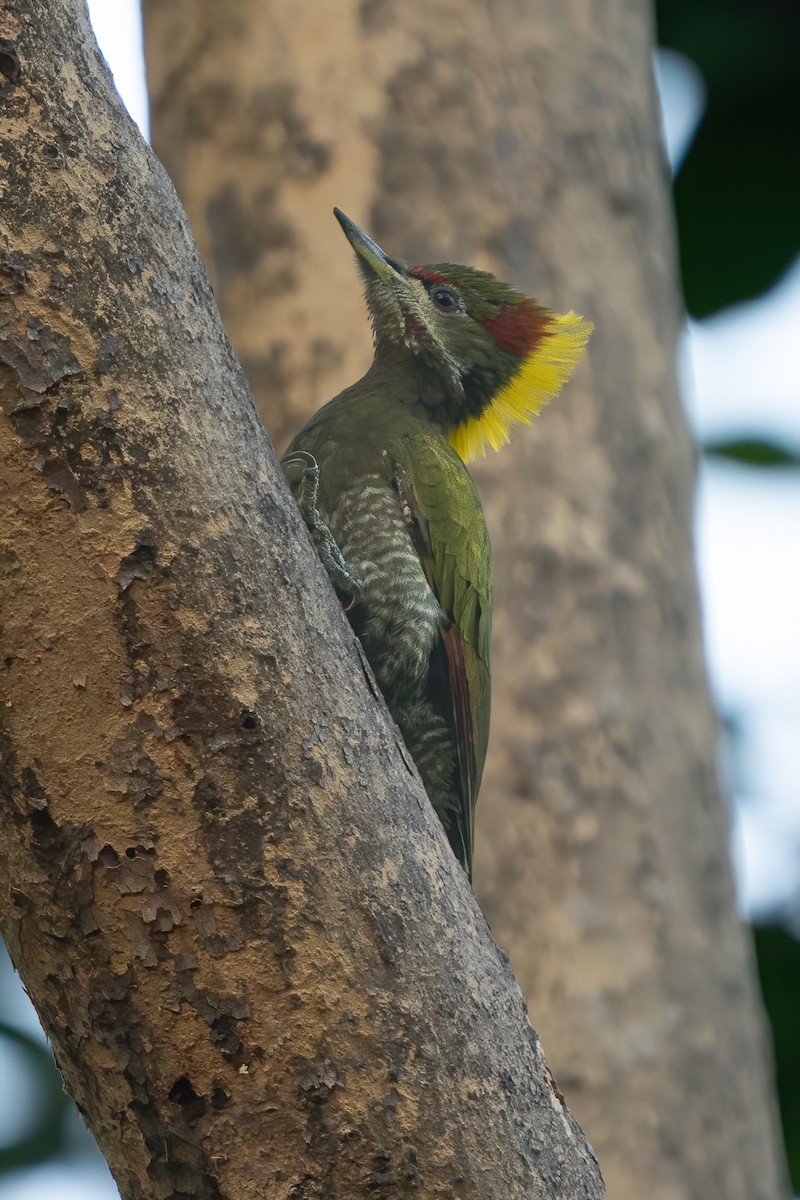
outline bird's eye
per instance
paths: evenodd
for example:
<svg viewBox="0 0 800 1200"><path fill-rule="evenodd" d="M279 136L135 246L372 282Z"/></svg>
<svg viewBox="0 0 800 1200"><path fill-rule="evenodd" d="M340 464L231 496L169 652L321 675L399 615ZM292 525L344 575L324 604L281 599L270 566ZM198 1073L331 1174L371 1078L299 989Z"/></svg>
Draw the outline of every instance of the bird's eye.
<svg viewBox="0 0 800 1200"><path fill-rule="evenodd" d="M460 307L459 299L456 293L450 289L445 287L435 287L430 293L431 299L438 309L447 312L457 311Z"/></svg>

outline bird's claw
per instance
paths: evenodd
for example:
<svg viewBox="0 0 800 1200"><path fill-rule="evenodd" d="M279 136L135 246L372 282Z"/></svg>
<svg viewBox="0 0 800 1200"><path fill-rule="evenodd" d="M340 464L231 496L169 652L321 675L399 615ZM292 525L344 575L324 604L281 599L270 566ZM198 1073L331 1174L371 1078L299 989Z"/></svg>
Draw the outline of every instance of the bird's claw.
<svg viewBox="0 0 800 1200"><path fill-rule="evenodd" d="M287 476L300 511L309 529L321 521L316 507L318 492L320 471L315 458L309 452L297 450L283 458L282 463L285 473L287 467L301 465L303 469L297 477L296 484Z"/></svg>
<svg viewBox="0 0 800 1200"><path fill-rule="evenodd" d="M321 517L317 508L320 472L316 459L308 451L296 450L285 456L282 461L283 468L301 465L302 469L294 484L290 478L289 483L318 555L331 581L339 592L352 597L344 612L349 612L361 595L360 586L349 570L336 541L328 526Z"/></svg>

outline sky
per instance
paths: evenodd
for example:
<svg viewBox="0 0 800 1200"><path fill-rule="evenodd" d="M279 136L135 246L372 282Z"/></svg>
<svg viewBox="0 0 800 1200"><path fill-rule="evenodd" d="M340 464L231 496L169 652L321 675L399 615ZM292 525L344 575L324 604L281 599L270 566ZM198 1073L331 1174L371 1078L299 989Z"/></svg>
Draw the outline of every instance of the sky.
<svg viewBox="0 0 800 1200"><path fill-rule="evenodd" d="M754 915L790 901L800 884L800 472L760 472L713 462L701 468L697 498L695 539L710 679L720 710L737 728L729 780L732 805L732 848L742 911ZM800 260L767 297L686 327L679 356L683 398L692 427L701 441L757 433L800 447ZM73 1156L54 1165L5 1177L0 1183L0 1200L118 1200L118 1191L85 1130L77 1121ZM94 29L124 101L146 136L148 123L138 0L89 0ZM682 55L660 52L656 64L667 148L673 168L682 160L704 107L703 83L696 69ZM25 1094L25 1076L7 1043L0 1040L0 1145L9 1140L33 1098ZM40 1035L38 1021L20 985L9 986L10 963L0 952L0 990L7 1002L3 1017ZM12 1106L1 1102L13 1095Z"/></svg>

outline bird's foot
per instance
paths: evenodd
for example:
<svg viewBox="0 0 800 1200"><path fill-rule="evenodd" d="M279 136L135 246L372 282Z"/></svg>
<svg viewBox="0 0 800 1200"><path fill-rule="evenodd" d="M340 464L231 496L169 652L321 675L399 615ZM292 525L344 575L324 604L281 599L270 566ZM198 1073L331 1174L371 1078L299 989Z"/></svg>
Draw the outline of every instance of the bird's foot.
<svg viewBox="0 0 800 1200"><path fill-rule="evenodd" d="M349 570L336 541L328 526L321 517L317 508L320 471L315 458L307 451L297 450L283 458L282 463L299 509L310 534L317 553L331 581L339 592L352 596L344 611L348 611L361 596L361 587ZM300 471L289 474L289 467L301 467Z"/></svg>

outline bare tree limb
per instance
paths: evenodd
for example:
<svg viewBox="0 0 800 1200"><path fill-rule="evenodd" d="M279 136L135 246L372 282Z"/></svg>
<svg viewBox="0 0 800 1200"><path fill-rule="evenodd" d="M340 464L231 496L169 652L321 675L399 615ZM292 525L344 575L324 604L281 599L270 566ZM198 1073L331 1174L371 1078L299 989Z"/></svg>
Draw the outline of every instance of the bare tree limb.
<svg viewBox="0 0 800 1200"><path fill-rule="evenodd" d="M0 924L72 1091L110 1164L124 1197L295 1197L601 1197L603 1189L593 1157L547 1071L521 997L400 747L294 509L224 334L174 190L119 105L79 0L5 0L0 7L0 445L3 731L0 819Z"/></svg>

